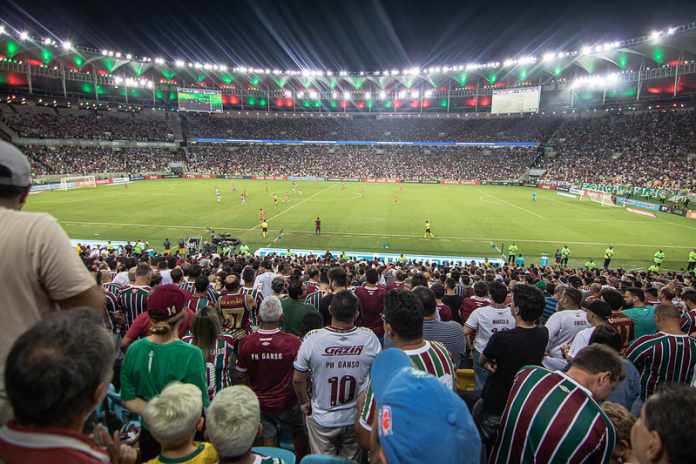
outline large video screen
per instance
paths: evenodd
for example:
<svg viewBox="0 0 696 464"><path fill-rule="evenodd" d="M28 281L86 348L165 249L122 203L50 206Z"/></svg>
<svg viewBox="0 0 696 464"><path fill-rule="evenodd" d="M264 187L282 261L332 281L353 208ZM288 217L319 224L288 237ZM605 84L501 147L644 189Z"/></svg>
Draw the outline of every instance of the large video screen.
<svg viewBox="0 0 696 464"><path fill-rule="evenodd" d="M535 87L528 87L512 89L498 90L494 90L493 94L491 112L494 113L535 113L539 111L540 103L541 89L540 85Z"/></svg>
<svg viewBox="0 0 696 464"><path fill-rule="evenodd" d="M195 89L179 88L177 89L178 97L178 102L179 110L184 111L207 112L222 112L222 96L220 91Z"/></svg>

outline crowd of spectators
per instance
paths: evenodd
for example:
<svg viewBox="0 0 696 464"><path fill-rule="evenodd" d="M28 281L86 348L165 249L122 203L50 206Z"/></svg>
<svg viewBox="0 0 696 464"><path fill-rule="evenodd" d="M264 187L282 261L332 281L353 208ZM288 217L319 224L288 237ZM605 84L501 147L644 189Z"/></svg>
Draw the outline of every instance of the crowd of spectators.
<svg viewBox="0 0 696 464"><path fill-rule="evenodd" d="M31 145L23 147L25 154L31 159L33 174L37 176L52 175L98 175L108 173L140 174L159 173L169 170L169 163L183 163L185 159L184 153L179 150L148 148L85 147L69 145Z"/></svg>
<svg viewBox="0 0 696 464"><path fill-rule="evenodd" d="M585 182L615 184L630 184L635 186L695 190L696 186L696 139L696 110L668 110L566 119L549 142L558 156L545 158L539 166L546 169L545 178L552 180L579 183Z"/></svg>
<svg viewBox="0 0 696 464"><path fill-rule="evenodd" d="M213 174L254 175L283 175L366 178L395 178L420 180L437 179L482 180L519 179L534 159L535 150L521 148L500 150L472 147L452 147L446 148L399 146L382 147L341 145L332 147L313 145L268 146L248 145L229 148L222 145L197 145L189 151L187 170L191 172L203 172Z"/></svg>
<svg viewBox="0 0 696 464"><path fill-rule="evenodd" d="M16 106L1 105L0 119L21 137L49 139L65 139L123 140L140 141L172 141L179 125L178 114L172 113L150 111L136 112L127 112L79 109L54 108L29 105L25 106Z"/></svg>
<svg viewBox="0 0 696 464"><path fill-rule="evenodd" d="M399 117L388 116L365 117L346 117L327 115L323 117L269 113L259 113L255 115L213 114L185 114L192 137L230 137L250 139L335 140L414 141L482 141L499 140L516 141L543 140L551 134L559 122L559 118L551 117L467 118Z"/></svg>

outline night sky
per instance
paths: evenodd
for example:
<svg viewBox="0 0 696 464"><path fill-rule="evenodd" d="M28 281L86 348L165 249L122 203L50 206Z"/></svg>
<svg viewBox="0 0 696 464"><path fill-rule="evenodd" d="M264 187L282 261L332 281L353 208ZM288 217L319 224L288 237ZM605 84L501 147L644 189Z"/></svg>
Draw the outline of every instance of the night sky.
<svg viewBox="0 0 696 464"><path fill-rule="evenodd" d="M359 1L309 0L148 1L144 0L118 1L21 0L16 2L0 0L0 20L17 29L26 28L41 37L50 36L57 40L69 38L76 44L148 56L241 66L293 69L303 68L358 71L372 71L415 66L456 65L471 62L499 61L522 54L575 49L585 44L624 39L647 34L653 29L696 21L696 0L627 1L623 0L587 1L490 1L486 2L386 0Z"/></svg>

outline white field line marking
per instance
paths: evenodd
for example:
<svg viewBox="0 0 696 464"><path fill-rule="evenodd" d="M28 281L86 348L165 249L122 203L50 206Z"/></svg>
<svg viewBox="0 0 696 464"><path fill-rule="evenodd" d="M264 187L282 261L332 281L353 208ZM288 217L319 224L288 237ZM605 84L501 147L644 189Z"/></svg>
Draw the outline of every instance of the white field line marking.
<svg viewBox="0 0 696 464"><path fill-rule="evenodd" d="M430 240L448 240L468 242L473 242L512 241L523 243L553 243L555 242L576 245L606 245L607 241L599 242L554 240L550 239L540 240L513 238L490 238L470 237L466 238L454 236L439 236ZM80 221L58 221L63 224L127 227L159 228L178 229L186 230L197 229L205 230L210 226L187 225L145 224L119 223L94 222ZM356 233L344 232L326 232L322 231L322 236L345 236L368 237L401 238L411 239L409 238L423 239L422 235L392 234ZM692 246L665 245L653 244L619 243L611 242L616 246L658 248L692 249ZM303 230L284 230L285 234L306 235L314 235L313 231ZM254 230L248 228L213 226L215 230L247 231ZM280 230L278 229L269 229L269 231Z"/></svg>
<svg viewBox="0 0 696 464"><path fill-rule="evenodd" d="M320 190L298 202L279 212L271 217L267 218L266 222L269 222L274 219L303 204L322 193L323 193L335 187L332 185L324 189ZM250 228L244 230L248 231L252 231L260 226L256 225Z"/></svg>
<svg viewBox="0 0 696 464"><path fill-rule="evenodd" d="M546 220L546 218L528 209L521 207L503 199L501 199L487 192L487 196L489 196L498 201L506 204L514 208L521 210L530 214L540 219L545 220Z"/></svg>

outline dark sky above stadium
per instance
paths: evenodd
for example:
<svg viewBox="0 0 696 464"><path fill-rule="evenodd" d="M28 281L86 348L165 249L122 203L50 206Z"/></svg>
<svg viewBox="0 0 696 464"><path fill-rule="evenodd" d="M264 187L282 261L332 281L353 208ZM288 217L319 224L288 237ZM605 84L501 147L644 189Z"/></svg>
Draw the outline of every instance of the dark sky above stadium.
<svg viewBox="0 0 696 464"><path fill-rule="evenodd" d="M696 21L696 0L512 1L364 0L234 0L220 1L132 0L128 1L62 0L0 0L0 19L17 29L25 27L40 36L52 35L58 40L69 38L78 44L154 57L245 66L291 69L304 68L361 71L493 61L521 54L579 48L582 44L629 38L649 33L653 29Z"/></svg>

